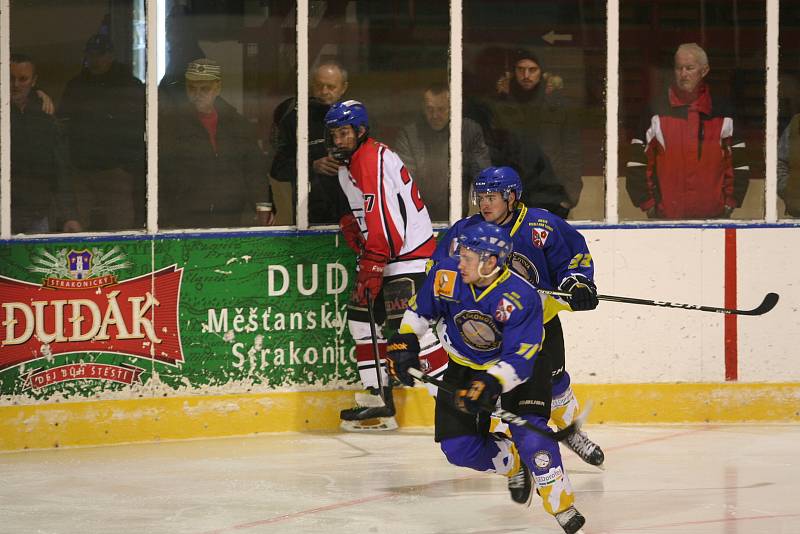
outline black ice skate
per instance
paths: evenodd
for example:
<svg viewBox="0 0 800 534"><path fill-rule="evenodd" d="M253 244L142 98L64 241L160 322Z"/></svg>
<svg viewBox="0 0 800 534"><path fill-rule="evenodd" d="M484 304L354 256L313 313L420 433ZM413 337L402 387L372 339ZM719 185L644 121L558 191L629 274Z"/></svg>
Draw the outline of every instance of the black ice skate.
<svg viewBox="0 0 800 534"><path fill-rule="evenodd" d="M530 470L525 463L521 461L520 469L513 475L508 478L508 489L512 500L517 503L527 505L531 503L532 487L532 482Z"/></svg>
<svg viewBox="0 0 800 534"><path fill-rule="evenodd" d="M395 409L393 400L392 387L383 387L385 403L379 394L378 388L369 387L366 393L356 393L356 407L340 411L340 426L343 430L352 432L367 431L378 431L395 430L398 426L395 417Z"/></svg>
<svg viewBox="0 0 800 534"><path fill-rule="evenodd" d="M555 517L561 527L562 527L566 534L581 534L581 528L585 523L585 518L579 513L573 505L559 513L555 514Z"/></svg>
<svg viewBox="0 0 800 534"><path fill-rule="evenodd" d="M602 465L604 461L604 454L600 446L596 444L582 431L578 431L569 436L563 443L576 454L585 462L598 467Z"/></svg>

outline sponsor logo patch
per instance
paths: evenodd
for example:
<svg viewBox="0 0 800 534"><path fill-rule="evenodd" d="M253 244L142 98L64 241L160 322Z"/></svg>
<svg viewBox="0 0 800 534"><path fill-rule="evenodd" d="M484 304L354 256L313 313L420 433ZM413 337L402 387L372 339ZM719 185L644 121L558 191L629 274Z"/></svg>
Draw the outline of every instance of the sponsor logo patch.
<svg viewBox="0 0 800 534"><path fill-rule="evenodd" d="M540 469L544 470L550 466L552 461L551 456L549 452L545 450L540 450L535 453L533 457L534 464Z"/></svg>
<svg viewBox="0 0 800 534"><path fill-rule="evenodd" d="M434 283L434 295L437 296L453 297L457 274L455 271L447 270L440 270L436 272Z"/></svg>

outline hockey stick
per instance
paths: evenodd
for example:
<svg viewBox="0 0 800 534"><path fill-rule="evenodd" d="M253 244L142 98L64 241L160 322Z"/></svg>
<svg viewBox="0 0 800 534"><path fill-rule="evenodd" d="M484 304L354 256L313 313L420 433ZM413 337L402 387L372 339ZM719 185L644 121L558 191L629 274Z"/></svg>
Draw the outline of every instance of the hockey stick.
<svg viewBox="0 0 800 534"><path fill-rule="evenodd" d="M588 406L574 419L572 423L563 429L554 432L545 430L532 424L522 417L499 407L492 407L486 406L485 411L492 412L493 415L499 418L506 423L526 428L526 429L542 436L558 441L563 441L579 430L588 416L591 407ZM411 376L419 381L431 384L437 387L448 394L455 396L455 391L447 386L443 381L432 377L413 367L407 371Z"/></svg>
<svg viewBox="0 0 800 534"><path fill-rule="evenodd" d="M748 310L737 309L678 303L643 299L609 295L596 295L599 300L604 300L616 302L674 308L688 309L700 311L739 315L756 316L765 314L774 308L779 299L779 294L771 292L766 294L762 302L755 308ZM538 289L539 293L552 296L571 298L571 293L552 290Z"/></svg>
<svg viewBox="0 0 800 534"><path fill-rule="evenodd" d="M376 325L373 308L374 301L373 300L369 289L365 289L369 319L372 348L373 348L373 355L376 366L376 372L380 398L386 405L386 400L384 396L384 392L382 376L382 371L377 336L376 329Z"/></svg>

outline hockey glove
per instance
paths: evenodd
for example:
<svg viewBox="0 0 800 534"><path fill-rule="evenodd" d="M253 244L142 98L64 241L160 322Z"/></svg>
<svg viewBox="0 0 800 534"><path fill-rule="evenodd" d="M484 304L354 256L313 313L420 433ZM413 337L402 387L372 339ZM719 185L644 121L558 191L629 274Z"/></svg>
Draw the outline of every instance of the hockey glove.
<svg viewBox="0 0 800 534"><path fill-rule="evenodd" d="M460 389L456 391L454 397L456 408L465 413L477 414L481 411L492 411L496 404L498 398L502 392L502 387L497 378L485 372L481 372L475 376L467 389Z"/></svg>
<svg viewBox="0 0 800 534"><path fill-rule="evenodd" d="M408 372L411 367L420 370L419 352L420 353L419 341L416 334L412 333L398 334L391 337L388 342L386 355L389 371L392 376L407 386L414 386L414 379Z"/></svg>
<svg viewBox="0 0 800 534"><path fill-rule="evenodd" d="M370 252L366 252L360 257L355 290L355 300L358 304L367 306L367 298L366 294L368 289L373 300L381 291L383 280L383 273L387 260L385 257Z"/></svg>
<svg viewBox="0 0 800 534"><path fill-rule="evenodd" d="M357 219L350 213L343 215L339 221L339 227L348 246L359 256L363 254L365 245L366 242L358 224Z"/></svg>
<svg viewBox="0 0 800 534"><path fill-rule="evenodd" d="M594 282L585 276L577 273L563 279L559 286L559 290L570 293L570 305L573 311L581 311L592 310L596 308L599 302L597 298L597 291Z"/></svg>

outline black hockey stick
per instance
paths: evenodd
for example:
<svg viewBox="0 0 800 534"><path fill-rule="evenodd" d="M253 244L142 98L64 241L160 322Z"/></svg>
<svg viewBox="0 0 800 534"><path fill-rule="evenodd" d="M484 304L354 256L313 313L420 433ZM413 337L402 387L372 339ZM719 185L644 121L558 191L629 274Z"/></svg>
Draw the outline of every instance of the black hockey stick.
<svg viewBox="0 0 800 534"><path fill-rule="evenodd" d="M386 399L384 398L384 394L381 363L380 358L373 307L374 302L369 289L365 289L369 319L370 330L373 355L376 366L376 372L380 398L386 405Z"/></svg>
<svg viewBox="0 0 800 534"><path fill-rule="evenodd" d="M737 309L678 303L643 299L609 295L597 295L597 299L616 302L674 308L678 308L709 312L738 315L756 316L765 314L774 308L779 299L779 294L771 292L766 295L761 303L755 308L748 310ZM539 293L553 296L569 298L571 294L566 292L538 289Z"/></svg>
<svg viewBox="0 0 800 534"><path fill-rule="evenodd" d="M558 441L563 441L579 430L588 416L590 409L588 405L581 414L576 417L571 424L564 428L555 432L551 432L535 426L522 417L499 407L487 406L485 410L491 413L506 423L525 428L542 436ZM412 367L408 371L411 376L419 381L428 383L437 387L448 394L455 396L455 391L450 388L442 381L426 374L417 369Z"/></svg>

